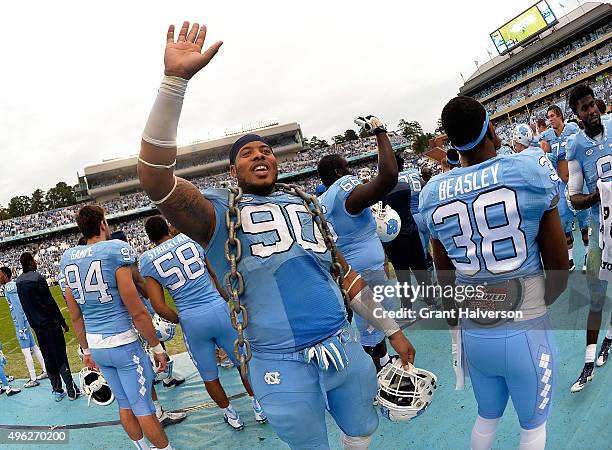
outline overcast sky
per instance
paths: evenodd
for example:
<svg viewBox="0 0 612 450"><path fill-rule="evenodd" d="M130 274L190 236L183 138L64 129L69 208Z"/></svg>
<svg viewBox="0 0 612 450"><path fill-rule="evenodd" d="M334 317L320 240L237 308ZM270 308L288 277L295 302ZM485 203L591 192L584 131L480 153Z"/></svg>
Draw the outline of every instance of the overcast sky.
<svg viewBox="0 0 612 450"><path fill-rule="evenodd" d="M179 27L183 20L198 21L208 26L208 43L223 39L224 45L210 64L190 82L179 127L179 143L203 139L243 124L272 119L282 122L298 121L306 137L316 135L327 139L353 126L354 115L374 113L395 129L400 118L419 121L426 131L432 131L444 103L457 93L462 83L460 71L466 78L475 71L474 58L484 63L488 58L487 49L496 53L488 34L536 1L532 0L497 1L485 0L457 1L260 1L115 1L39 1L5 3L3 10L3 28L0 115L1 156L0 203L5 206L12 196L32 193L37 188L47 189L62 180L74 185L85 166L113 157L127 156L138 152L141 133L163 73L163 55L167 25L174 22ZM564 14L557 0L548 1L558 17ZM576 7L576 0L562 0L566 13Z"/></svg>

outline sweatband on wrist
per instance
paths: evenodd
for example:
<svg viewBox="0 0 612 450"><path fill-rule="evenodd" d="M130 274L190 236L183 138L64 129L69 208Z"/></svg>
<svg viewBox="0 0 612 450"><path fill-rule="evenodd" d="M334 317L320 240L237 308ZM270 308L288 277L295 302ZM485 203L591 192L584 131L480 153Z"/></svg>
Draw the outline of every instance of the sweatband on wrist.
<svg viewBox="0 0 612 450"><path fill-rule="evenodd" d="M164 350L160 342L156 346L152 347L152 348L153 353L159 353L157 354L164 353Z"/></svg>
<svg viewBox="0 0 612 450"><path fill-rule="evenodd" d="M85 355L91 355L91 352L89 348L82 348L82 353Z"/></svg>
<svg viewBox="0 0 612 450"><path fill-rule="evenodd" d="M165 76L158 91L158 94L150 114L142 136L143 140L155 146L163 148L169 148L176 147L176 138L179 118L181 113L182 105L188 81L179 77Z"/></svg>
<svg viewBox="0 0 612 450"><path fill-rule="evenodd" d="M386 310L382 304L374 300L374 295L370 287L366 285L350 302L350 306L352 310L364 319L367 323L375 328L384 332L386 337L388 337L401 330L395 320L388 317L385 313Z"/></svg>

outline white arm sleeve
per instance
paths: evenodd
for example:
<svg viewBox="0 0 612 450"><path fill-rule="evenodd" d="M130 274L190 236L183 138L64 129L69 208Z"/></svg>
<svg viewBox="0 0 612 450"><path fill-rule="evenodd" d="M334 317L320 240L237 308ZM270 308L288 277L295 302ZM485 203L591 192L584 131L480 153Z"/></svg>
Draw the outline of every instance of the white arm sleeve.
<svg viewBox="0 0 612 450"><path fill-rule="evenodd" d="M179 77L165 76L162 81L157 97L150 114L142 136L143 140L155 146L163 148L169 148L176 147L176 138L179 119L181 112L184 97L188 81Z"/></svg>
<svg viewBox="0 0 612 450"><path fill-rule="evenodd" d="M389 318L384 307L381 303L374 300L374 294L370 288L366 285L350 302L350 306L353 311L358 314L371 325L375 328L384 332L386 337L388 337L400 330L399 326L394 319Z"/></svg>
<svg viewBox="0 0 612 450"><path fill-rule="evenodd" d="M580 163L576 160L568 160L569 176L568 185L569 195L583 194L584 179L582 169Z"/></svg>

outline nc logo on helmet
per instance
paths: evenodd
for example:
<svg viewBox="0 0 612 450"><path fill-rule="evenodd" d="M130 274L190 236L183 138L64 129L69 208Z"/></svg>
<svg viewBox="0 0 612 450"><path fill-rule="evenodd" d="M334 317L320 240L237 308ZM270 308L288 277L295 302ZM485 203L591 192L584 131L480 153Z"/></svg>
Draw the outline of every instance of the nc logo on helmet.
<svg viewBox="0 0 612 450"><path fill-rule="evenodd" d="M399 225L397 220L393 219L390 219L387 224L387 234L393 235L393 234L397 233L399 229Z"/></svg>

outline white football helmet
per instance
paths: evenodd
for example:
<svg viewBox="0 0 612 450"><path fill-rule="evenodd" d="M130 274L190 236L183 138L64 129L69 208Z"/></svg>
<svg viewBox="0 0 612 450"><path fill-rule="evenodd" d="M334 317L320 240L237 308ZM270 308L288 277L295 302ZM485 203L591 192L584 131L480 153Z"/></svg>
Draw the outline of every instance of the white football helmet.
<svg viewBox="0 0 612 450"><path fill-rule="evenodd" d="M173 362L171 358L165 353L167 361L167 366L165 371L161 372L156 372L156 363L154 358L154 354L152 348L148 344L144 344L144 349L148 355L154 370L155 374L155 380L158 381L169 379L172 377L173 369Z"/></svg>
<svg viewBox="0 0 612 450"><path fill-rule="evenodd" d="M408 421L423 413L432 400L437 386L437 377L431 372L410 365L408 369L402 368L402 361L398 358L383 367L378 375L378 381L379 389L376 397L381 409L382 415L392 421Z"/></svg>
<svg viewBox="0 0 612 450"><path fill-rule="evenodd" d="M164 319L157 314L155 314L152 319L153 325L156 331L157 338L163 342L167 341L173 338L176 333L176 324L170 322Z"/></svg>
<svg viewBox="0 0 612 450"><path fill-rule="evenodd" d="M88 398L88 406L91 401L102 406L106 406L110 404L114 401L114 396L105 378L100 372L85 367L79 372L80 388Z"/></svg>
<svg viewBox="0 0 612 450"><path fill-rule="evenodd" d="M530 126L526 124L520 124L513 128L511 140L513 147L517 142L526 147L530 147L533 140L533 132Z"/></svg>
<svg viewBox="0 0 612 450"><path fill-rule="evenodd" d="M371 208L376 224L377 229L376 230L379 237L382 242L389 242L396 238L401 228L401 219L396 211L387 204L384 208L381 201L376 204L371 207Z"/></svg>

